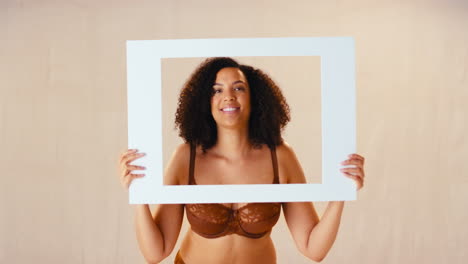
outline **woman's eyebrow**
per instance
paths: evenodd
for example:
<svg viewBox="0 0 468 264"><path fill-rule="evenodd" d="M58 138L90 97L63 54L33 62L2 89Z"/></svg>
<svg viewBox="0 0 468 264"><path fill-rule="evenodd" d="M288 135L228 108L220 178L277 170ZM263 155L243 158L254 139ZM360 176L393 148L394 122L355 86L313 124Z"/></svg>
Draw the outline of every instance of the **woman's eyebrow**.
<svg viewBox="0 0 468 264"><path fill-rule="evenodd" d="M241 80L238 80L234 82L231 84L236 84L241 83L245 84L245 82ZM214 83L213 87L214 86L223 86L223 84L219 83Z"/></svg>

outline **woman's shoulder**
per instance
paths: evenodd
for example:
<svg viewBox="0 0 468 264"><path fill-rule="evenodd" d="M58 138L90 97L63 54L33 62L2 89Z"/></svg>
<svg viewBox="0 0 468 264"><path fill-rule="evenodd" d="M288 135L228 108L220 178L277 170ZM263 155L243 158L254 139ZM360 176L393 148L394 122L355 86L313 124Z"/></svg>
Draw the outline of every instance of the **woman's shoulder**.
<svg viewBox="0 0 468 264"><path fill-rule="evenodd" d="M188 143L181 143L175 148L174 153L173 155L179 158L189 157L190 155L190 151L191 145Z"/></svg>
<svg viewBox="0 0 468 264"><path fill-rule="evenodd" d="M283 179L282 182L293 183L301 183L305 182L303 171L298 159L292 147L288 143L284 141L282 144L276 147L276 151L277 155L280 174L280 179Z"/></svg>
<svg viewBox="0 0 468 264"><path fill-rule="evenodd" d="M177 146L174 151L166 167L165 174L165 184L173 185L182 184L186 184L187 179L187 174L189 166L190 158L190 143L182 143Z"/></svg>
<svg viewBox="0 0 468 264"><path fill-rule="evenodd" d="M280 145L276 147L276 152L279 159L283 159L289 160L287 159L295 158L295 154L293 148L285 141L283 141Z"/></svg>

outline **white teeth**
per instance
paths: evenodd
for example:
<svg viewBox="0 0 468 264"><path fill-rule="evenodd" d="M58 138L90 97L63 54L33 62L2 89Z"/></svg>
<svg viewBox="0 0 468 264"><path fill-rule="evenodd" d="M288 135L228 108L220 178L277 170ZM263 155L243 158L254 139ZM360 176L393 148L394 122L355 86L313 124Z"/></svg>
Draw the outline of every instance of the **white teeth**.
<svg viewBox="0 0 468 264"><path fill-rule="evenodd" d="M223 108L222 110L225 112L229 112L234 111L237 109L235 108Z"/></svg>

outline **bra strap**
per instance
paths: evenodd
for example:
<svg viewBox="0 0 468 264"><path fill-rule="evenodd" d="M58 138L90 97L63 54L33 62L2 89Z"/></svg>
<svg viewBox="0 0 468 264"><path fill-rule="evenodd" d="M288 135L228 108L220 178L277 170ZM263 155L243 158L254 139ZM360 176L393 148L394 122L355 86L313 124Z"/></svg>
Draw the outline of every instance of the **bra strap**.
<svg viewBox="0 0 468 264"><path fill-rule="evenodd" d="M273 166L274 174L274 179L273 184L278 184L279 182L278 161L277 163L277 160L276 149L277 148L273 147L269 150L271 150L271 154Z"/></svg>
<svg viewBox="0 0 468 264"><path fill-rule="evenodd" d="M189 171L189 185L194 185L196 184L194 176L195 157L196 152L195 145L196 144L190 143L190 154Z"/></svg>

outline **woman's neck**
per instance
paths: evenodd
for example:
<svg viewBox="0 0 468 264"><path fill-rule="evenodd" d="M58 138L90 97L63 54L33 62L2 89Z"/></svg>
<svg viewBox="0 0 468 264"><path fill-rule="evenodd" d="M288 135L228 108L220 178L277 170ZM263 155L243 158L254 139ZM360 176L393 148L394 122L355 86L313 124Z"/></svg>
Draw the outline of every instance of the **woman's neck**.
<svg viewBox="0 0 468 264"><path fill-rule="evenodd" d="M249 142L248 131L246 128L245 130L218 128L217 142L213 148L214 152L225 157L229 159L237 159L247 155L251 149L251 143Z"/></svg>

